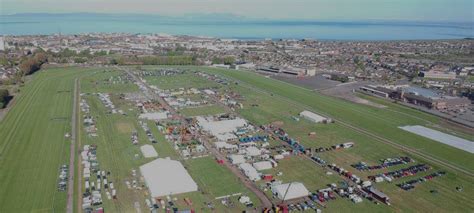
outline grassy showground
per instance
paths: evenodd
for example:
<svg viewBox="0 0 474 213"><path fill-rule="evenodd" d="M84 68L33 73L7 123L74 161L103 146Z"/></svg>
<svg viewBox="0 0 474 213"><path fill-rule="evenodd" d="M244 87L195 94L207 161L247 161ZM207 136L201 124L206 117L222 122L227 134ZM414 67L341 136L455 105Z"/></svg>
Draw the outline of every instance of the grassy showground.
<svg viewBox="0 0 474 213"><path fill-rule="evenodd" d="M126 74L121 71L111 69L107 69L101 68L103 69L99 69L91 75L85 77L80 81L83 86L81 92L86 93L119 93L134 92L138 91L138 86L134 84L126 79Z"/></svg>
<svg viewBox="0 0 474 213"><path fill-rule="evenodd" d="M34 74L32 79L23 87L12 108L0 123L0 212L64 212L66 204L66 192L58 192L57 187L59 172L59 167L64 164L69 164L69 150L70 140L65 138L65 134L70 131L73 99L74 79L87 72L87 70L73 68L69 69L56 69L44 70Z"/></svg>
<svg viewBox="0 0 474 213"><path fill-rule="evenodd" d="M337 123L331 124L314 124L302 118L298 121L292 118L304 109L303 106L295 105L265 93L259 93L254 90L240 86L233 86L233 90L237 91L245 97L244 106L239 112L243 117L257 124L267 124L272 122L279 121L284 129L293 137L300 141L306 147L325 147L350 141L356 144L354 148L317 154L322 158L348 169L359 176L365 178L369 175L400 169L407 166L402 166L371 172L359 172L351 167L351 164L362 161L372 164L378 164L380 159L399 156L409 156L413 158L419 163L426 163L421 159L382 143ZM425 211L429 209L438 209L447 211L451 209L462 211L471 208L474 204L468 201L468 194L474 193L472 190L459 192L454 189L458 186L473 186L471 179L462 174L449 172L447 176L418 186L414 191L408 192L401 190L392 183L380 183L376 185L394 200L391 207L373 205L367 202L361 205L356 205L347 200L339 199L335 202L331 202L328 206L329 211L338 211L342 209L348 211L352 209L376 211ZM336 175L328 176L320 167L311 162L300 157L294 156L280 162L279 166L267 173L275 174L280 171L284 174L278 178L284 181L301 181L311 190L325 188L326 184L337 183L343 180ZM430 171L419 173L416 177L421 177L427 175L436 170L446 170L446 168L435 167ZM398 183L415 177L407 177L394 182ZM429 192L433 189L441 192L435 195ZM315 136L309 136L309 132L316 132ZM442 200L450 200L450 204L446 204ZM470 205L460 205L466 202ZM415 116L417 111L412 112Z"/></svg>
<svg viewBox="0 0 474 213"><path fill-rule="evenodd" d="M426 121L427 123L427 127L439 130L456 136L464 138L468 140L474 141L474 135L468 130L464 128L460 128L459 126L447 122L436 116L426 113L422 112L418 110L394 103L386 99L379 98L367 95L360 93L356 95L367 100L387 106L387 110L396 112L410 116L413 116Z"/></svg>
<svg viewBox="0 0 474 213"><path fill-rule="evenodd" d="M145 144L151 144L148 140L144 131L137 121L138 111L132 102L116 100L114 95L127 90L128 85L122 84L123 88L119 88L118 92L110 91L112 99L117 108L126 111L128 115L110 114L103 104L96 95L91 94L82 96L90 106L91 115L95 118L98 131L98 137L89 137L82 130L82 144L98 144L97 156L101 169L111 172L111 179L115 184L118 200L109 200L103 195L104 208L113 212L129 212L136 211L135 202L139 203L142 210L147 209L145 202L149 195L146 189L139 190L126 188L125 181L140 180L139 177L132 177L132 169L139 171L140 166L154 159L144 159L138 147ZM229 209L220 203L215 197L236 193L242 193L251 197L253 202L258 203L256 197L249 191L224 167L219 165L211 157L182 161L198 185L200 191L171 196L176 199L175 203L179 209L194 209L200 212L212 211L205 204L211 202L216 210L220 212L230 211ZM153 121L146 121L158 143L153 145L158 153L159 157L169 157L175 160L181 160L171 143L165 140L164 136L156 127ZM184 109L186 113L205 114L219 112L224 109L215 106L208 106L196 111L189 109ZM139 139L139 146L131 145L130 136L132 131L138 131ZM81 91L96 91L95 84L83 81ZM230 210L239 212L246 208L237 201L238 196L231 199L236 206ZM109 78L106 74L115 75L117 72L106 72L101 77L105 79ZM184 198L190 199L194 205L188 205L184 202Z"/></svg>
<svg viewBox="0 0 474 213"><path fill-rule="evenodd" d="M221 69L205 68L201 68L209 72L214 73L230 77L240 81L251 88L273 94L272 98L283 100L295 106L307 108L315 112L323 113L368 131L375 134L391 140L397 143L419 150L426 154L451 163L459 167L474 172L474 156L466 151L460 150L404 131L396 127L404 125L426 125L431 124L417 116L421 113L413 112L415 116L402 114L398 112L385 109L381 109L353 103L346 101L322 95L313 91L272 79L266 78L253 72L241 71L233 71Z"/></svg>
<svg viewBox="0 0 474 213"><path fill-rule="evenodd" d="M204 115L213 115L223 113L226 111L223 108L223 107L215 105L211 105L209 106L204 106L194 107L190 107L179 110L179 112L185 116L190 117Z"/></svg>
<svg viewBox="0 0 474 213"><path fill-rule="evenodd" d="M324 153L319 154L322 158L339 165L364 178L371 175L403 168L406 166L400 166L373 172L360 172L354 169L349 165L362 161L372 164L378 164L380 159L401 156L410 156L419 163L427 163L421 159L378 141L364 134L355 131L338 123L330 124L314 124L302 118L297 122L293 117L305 109L326 114L354 125L361 127L398 143L416 148L430 154L446 159L454 159L454 163L468 168L472 166L472 156L460 150L450 148L429 140L399 131L397 127L401 125L411 125L415 124L433 126L442 124L439 118L411 109L388 103L383 103L389 107L381 109L356 104L329 97L252 73L199 67L194 69L210 72L241 81L238 85L232 84L223 88L237 92L244 97L243 109L238 110L238 114L257 125L278 121L287 132L307 147L327 147L332 145L351 141L356 143L355 147L350 149ZM357 210L362 211L380 212L393 211L428 211L433 208L442 211L465 211L474 207L474 203L468 200L469 194L474 193L472 179L455 171L428 163L433 166L432 170L420 173L413 177L405 177L390 183L380 183L376 186L390 196L392 200L392 206L378 205L365 201L361 204L354 204L346 199L339 199L328 204L326 211L332 212ZM284 172L277 178L285 181L301 181L312 191L323 188L330 183L337 183L344 180L336 175L327 176L325 171L317 165L296 155L280 162L278 167L266 172L273 174ZM395 183L406 181L416 177L421 177L438 170L448 171L448 175L419 185L414 191L407 192L398 188ZM464 186L464 192L458 192L454 189L458 186ZM458 132L457 129L450 128L449 131ZM310 136L309 132L316 132L316 135ZM437 194L430 193L431 190L437 190ZM462 158L467 156L468 160Z"/></svg>
<svg viewBox="0 0 474 213"><path fill-rule="evenodd" d="M249 196L254 203L258 206L258 199L248 190L245 187L232 173L230 173L226 167L217 163L213 158L209 157L193 159L186 161L186 165L191 175L196 182L199 186L202 193L208 195L209 198L214 198L239 193Z"/></svg>
<svg viewBox="0 0 474 213"><path fill-rule="evenodd" d="M220 86L214 82L195 75L191 73L187 73L185 74L181 74L169 76L151 77L146 77L145 79L148 84L156 86L161 89L168 89L191 88L207 88Z"/></svg>
<svg viewBox="0 0 474 213"><path fill-rule="evenodd" d="M245 97L244 108L238 112L247 119L257 124L263 124L276 121L283 123L283 127L290 135L299 140L307 147L325 147L336 144L351 141L355 142L356 146L352 149L318 154L323 158L349 169L361 177L366 177L372 173L359 172L349 166L355 162L364 161L371 164L377 164L379 159L398 156L410 156L418 162L426 162L414 156L377 141L372 138L336 123L327 125L311 123L301 118L299 122L292 118L304 109L308 109L307 105L314 106L316 112L320 105L326 105L325 100L330 97L321 97L316 93L307 94L308 104L299 104L286 99L297 99L299 93L306 94L305 90L297 87L293 88L296 92L281 99L278 93L278 89L269 90L261 85L271 85L281 83L271 79L267 79L253 73L218 70L212 69L212 72L238 79L245 79L249 84L241 84L232 88ZM373 211L384 211L388 210L395 211L425 211L431 209L443 209L447 211L455 209L463 211L473 207L474 203L468 201L469 194L474 192L458 192L454 189L458 186L472 187L472 178L445 168L434 166L433 170L448 170L448 176L418 186L416 190L411 192L406 192L398 188L392 183L381 183L376 185L397 202L392 202L392 207L369 207ZM436 117L414 110L402 108L377 109L334 99L334 102L349 105L342 112L352 109L369 111L366 117L377 122L385 121L383 128L396 132L399 125L412 123L432 125L440 120ZM305 182L309 189L314 189L315 184L329 184L328 179L322 177L325 173L313 172L319 175L306 174L312 171L304 160L283 160L281 165L273 170L283 172L282 180L299 180ZM416 136L407 135L405 140L391 139L397 142L417 146L423 146L425 152L429 153L433 150L440 151L445 147L436 147L438 143L427 140L417 140ZM350 210L355 205L346 200L342 202L338 201L333 204L338 209ZM459 162L465 160L454 155L447 156L455 159ZM361 211L369 209L365 205L356 205ZM415 178L413 176L400 179L397 183ZM419 177L430 174L431 170L414 176ZM435 195L428 191L435 189L441 192ZM396 167L384 170L383 172L401 169ZM442 200L449 200L453 204L446 205ZM394 137L397 135L381 134L385 137ZM354 117L359 117L360 112L354 111ZM308 132L316 132L316 136L309 136ZM452 150L453 152L464 154L462 150ZM284 84L279 86L283 88L293 86ZM265 89L265 93L256 90L261 88ZM339 118L338 112L333 116ZM332 110L329 105L326 110ZM471 160L473 156L467 155ZM254 80L259 83L250 82ZM323 180L322 183L316 180ZM282 93L287 91L282 89ZM370 127L375 129L375 125ZM416 140L417 144L412 143Z"/></svg>
<svg viewBox="0 0 474 213"><path fill-rule="evenodd" d="M325 212L429 212L468 212L474 210L474 203L470 198L474 193L474 182L472 177L429 162L386 144L337 122L329 124L314 124L302 118L295 119L302 110L310 110L317 113L325 114L383 137L469 170L474 171L474 155L398 129L402 125L422 125L443 130L470 139L473 135L450 126L437 117L379 99L363 97L387 106L382 109L361 105L322 95L312 91L245 71L233 71L203 67L185 67L189 69L213 73L241 82L224 86L190 73L173 76L147 77L147 82L162 89L217 87L220 92L234 92L240 95L243 108L236 110L237 114L256 125L278 123L292 137L298 140L306 147L325 147L350 141L355 143L354 148L319 153L320 158L339 165L365 179L370 175L396 170L418 163L427 163L434 169L413 176L397 179L392 183L382 182L375 185L390 197L392 205L376 205L366 200L357 205L345 198L338 197L336 201L329 202ZM66 193L57 191L58 168L69 161L69 140L64 137L65 133L70 132L74 79L81 76L81 93L89 93L83 96L90 106L90 111L98 127L97 137L88 136L80 124L79 140L83 144L96 144L100 169L112 172L110 177L117 190L117 200L109 200L103 195L104 207L107 212L136 212L135 203L139 204L142 212L148 211L144 200L149 197L147 189L128 189L124 181L137 180L142 187L143 181L138 177L132 177L132 169L139 171L139 166L154 159L144 159L138 147L132 144L130 138L132 131L138 131L139 145L150 144L137 118L139 112L133 102L118 98L120 93L139 93L137 86L123 79L125 73L118 70L106 71L102 68L93 69L79 68L61 68L39 71L21 90L10 111L0 123L0 212L64 212L66 205ZM198 185L200 191L173 196L179 209L193 209L199 212L211 212L206 203L212 202L216 212L240 212L245 209L234 196L231 200L236 204L233 208L225 207L216 197L237 193L248 195L258 206L258 199L224 166L217 164L212 156L185 160L181 159L172 145L156 127L153 121L146 121L158 143L154 145L159 156L181 161ZM331 183L339 183L344 180L336 174L328 175L325 169L302 156L291 156L280 161L278 167L262 172L272 174L283 182L300 181L312 192ZM375 171L357 171L349 165L362 161L371 164L378 164L380 159L407 155L417 162ZM447 171L447 175L418 185L411 191L403 191L394 184L424 176L439 170ZM186 116L216 114L224 112L224 108L217 105L181 109L180 113ZM110 114L98 97L97 92L110 93L115 106L128 114ZM186 197L193 201L192 206L183 201ZM464 187L463 192L455 191L458 186ZM76 203L82 196L75 196ZM281 143L271 140L272 145ZM279 172L283 172L282 176L275 176ZM261 180L258 185L264 184Z"/></svg>

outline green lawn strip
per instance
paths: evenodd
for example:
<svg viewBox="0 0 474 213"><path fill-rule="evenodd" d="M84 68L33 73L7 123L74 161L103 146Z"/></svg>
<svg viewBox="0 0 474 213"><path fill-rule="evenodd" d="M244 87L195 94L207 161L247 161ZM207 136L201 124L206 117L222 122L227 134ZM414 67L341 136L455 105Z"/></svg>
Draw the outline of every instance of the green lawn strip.
<svg viewBox="0 0 474 213"><path fill-rule="evenodd" d="M67 72L63 68L44 70L33 75L33 79L22 88L14 107L8 113L5 118L0 124L0 151L1 155L0 166L0 198L0 212L19 212L32 211L39 212L64 211L66 203L66 192L57 192L57 184L59 173L59 166L68 163L69 149L69 140L65 139L64 134L70 130L70 121L72 109L72 99L73 79L81 74L77 69L72 69Z"/></svg>
<svg viewBox="0 0 474 213"><path fill-rule="evenodd" d="M179 112L180 113L187 117L200 116L212 115L224 113L225 111L223 107L215 105L211 105L207 106L191 107L180 109Z"/></svg>
<svg viewBox="0 0 474 213"><path fill-rule="evenodd" d="M220 85L215 82L209 80L198 76L192 73L181 74L168 76L150 77L144 77L148 84L156 86L161 89L172 89L187 88L185 89L192 88L199 88L197 89L206 88L217 87Z"/></svg>

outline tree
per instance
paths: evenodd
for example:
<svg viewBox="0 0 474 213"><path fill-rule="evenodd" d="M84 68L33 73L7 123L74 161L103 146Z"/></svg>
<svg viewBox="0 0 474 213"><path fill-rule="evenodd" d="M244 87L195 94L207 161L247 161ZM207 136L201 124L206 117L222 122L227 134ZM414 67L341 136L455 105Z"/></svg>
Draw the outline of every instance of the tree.
<svg viewBox="0 0 474 213"><path fill-rule="evenodd" d="M6 105L9 99L10 95L8 90L6 89L0 89L0 108L4 108Z"/></svg>
<svg viewBox="0 0 474 213"><path fill-rule="evenodd" d="M32 74L40 69L42 64L46 63L48 60L48 58L45 52L38 52L33 56L29 56L25 59L19 64L20 71L21 76Z"/></svg>
<svg viewBox="0 0 474 213"><path fill-rule="evenodd" d="M44 51L42 52L40 52L36 53L34 57L37 62L41 64L46 63L48 61L48 57Z"/></svg>
<svg viewBox="0 0 474 213"><path fill-rule="evenodd" d="M94 56L106 56L107 55L107 51L103 50L102 51L98 51L94 53Z"/></svg>
<svg viewBox="0 0 474 213"><path fill-rule="evenodd" d="M228 56L223 59L224 64L229 65L231 65L235 63L235 58L231 56Z"/></svg>
<svg viewBox="0 0 474 213"><path fill-rule="evenodd" d="M87 62L87 58L80 57L76 57L75 59L74 57L74 63L83 63Z"/></svg>
<svg viewBox="0 0 474 213"><path fill-rule="evenodd" d="M91 57L91 54L89 49L85 49L85 50L80 51L78 55L78 56L83 57Z"/></svg>

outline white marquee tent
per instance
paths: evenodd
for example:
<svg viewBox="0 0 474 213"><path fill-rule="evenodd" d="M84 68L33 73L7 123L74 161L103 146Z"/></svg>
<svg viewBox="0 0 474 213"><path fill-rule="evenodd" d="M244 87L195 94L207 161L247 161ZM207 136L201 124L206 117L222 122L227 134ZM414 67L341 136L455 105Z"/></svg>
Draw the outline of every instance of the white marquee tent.
<svg viewBox="0 0 474 213"><path fill-rule="evenodd" d="M272 168L272 163L269 161L261 161L259 162L253 163L253 167L259 171L263 170L267 170Z"/></svg>
<svg viewBox="0 0 474 213"><path fill-rule="evenodd" d="M272 192L277 195L277 197L281 200L289 200L304 197L309 195L309 192L303 184L298 182L291 182L293 183L289 183L277 185L272 187Z"/></svg>
<svg viewBox="0 0 474 213"><path fill-rule="evenodd" d="M174 195L189 192L197 191L198 187L197 185L180 162L173 160L160 158L148 163L140 166L140 171L144 178L145 182L149 189L152 197L160 197L170 195Z"/></svg>
<svg viewBox="0 0 474 213"><path fill-rule="evenodd" d="M139 115L140 120L141 119L154 120L160 120L167 119L167 113L165 112L155 112L151 113L144 113Z"/></svg>

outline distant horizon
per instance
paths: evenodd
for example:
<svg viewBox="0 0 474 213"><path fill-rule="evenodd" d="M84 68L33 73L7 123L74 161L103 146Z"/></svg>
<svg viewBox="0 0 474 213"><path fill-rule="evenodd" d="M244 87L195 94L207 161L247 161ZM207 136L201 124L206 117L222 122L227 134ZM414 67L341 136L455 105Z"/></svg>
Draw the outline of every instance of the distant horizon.
<svg viewBox="0 0 474 213"><path fill-rule="evenodd" d="M236 14L232 13L189 13L178 15L171 15L155 13L144 13L122 12L90 12L84 11L82 12L25 12L6 14L0 14L0 16L11 16L34 15L52 15L50 16L58 15L80 15L82 14L112 16L151 16L173 18L186 18L190 17L195 16L199 18L206 17L210 18L213 16L225 17L230 18L242 18L246 20L257 21L319 21L324 22L328 21L343 22L366 22L370 21L379 22L404 22L408 23L412 22L425 23L474 23L474 19L472 20L439 20L399 19L378 19L374 18L360 19L327 18L295 18L291 19L287 18L263 18L249 17Z"/></svg>
<svg viewBox="0 0 474 213"><path fill-rule="evenodd" d="M441 21L474 22L473 11L474 6L472 0L381 0L296 0L198 0L136 0L132 1L126 0L40 0L2 0L0 14L4 15L22 13L79 13L83 12L92 13L123 14L157 14L165 16L182 16L188 14L232 14L242 17L262 19L295 20L402 20L425 21Z"/></svg>
<svg viewBox="0 0 474 213"><path fill-rule="evenodd" d="M386 20L334 20L324 19L320 20L298 19L273 19L251 18L225 13L200 14L196 13L178 16L155 14L94 13L90 12L82 13L77 12L73 13L20 13L8 15L1 15L0 28L0 35L47 35L61 33L66 34L101 33L119 33L148 34L159 33L180 36L186 35L192 36L247 40L259 40L268 38L277 39L301 39L305 38L323 40L373 40L377 41L386 40L429 40L474 38L473 22Z"/></svg>
<svg viewBox="0 0 474 213"><path fill-rule="evenodd" d="M119 16L148 16L153 17L174 18L178 19L187 18L211 18L215 17L224 18L228 18L224 21L232 20L232 18L239 18L238 21L257 21L280 22L290 22L294 21L305 22L345 22L349 23L354 22L354 23L361 22L383 22L388 23L392 22L403 23L445 23L468 24L474 24L474 20L439 20L395 19L348 19L338 18L334 19L330 18L307 19L301 18L261 18L249 17L231 13L190 13L178 15L172 15L152 13L114 12L89 12L83 11L85 12L25 12L6 14L1 14L0 12L0 17L15 16L42 15L58 16L77 15L86 15ZM4 21L0 21L1 24ZM223 21L221 20L215 20L218 21ZM472 25L471 28L474 28Z"/></svg>

